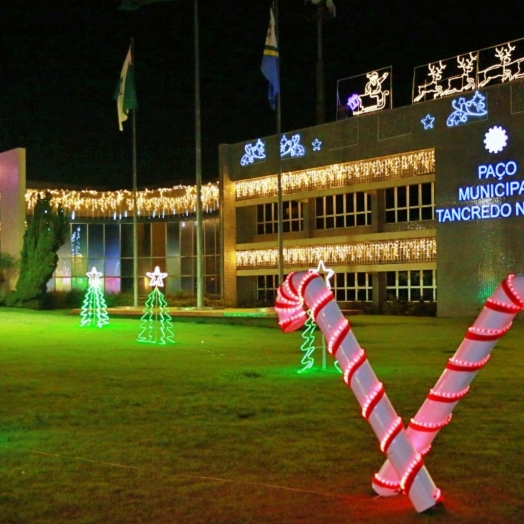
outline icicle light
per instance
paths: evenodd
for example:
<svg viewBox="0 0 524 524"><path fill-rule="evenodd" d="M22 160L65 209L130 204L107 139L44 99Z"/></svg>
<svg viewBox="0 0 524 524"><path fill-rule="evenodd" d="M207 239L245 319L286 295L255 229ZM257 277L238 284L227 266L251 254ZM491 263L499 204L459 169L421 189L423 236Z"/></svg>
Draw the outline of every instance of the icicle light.
<svg viewBox="0 0 524 524"><path fill-rule="evenodd" d="M27 189L25 197L27 212L32 213L39 195L43 196L48 191L52 197L52 205L57 208L60 204L69 215L74 212L76 217L82 216L91 218L123 216L133 216L133 192L128 190L107 191L54 189L46 190ZM196 186L179 186L150 190L137 191L137 207L139 216L157 216L190 214L196 212ZM211 183L202 186L202 207L205 212L212 212L217 210L219 206L219 188L218 183Z"/></svg>
<svg viewBox="0 0 524 524"><path fill-rule="evenodd" d="M413 240L403 240L318 246L290 248L284 248L284 266L289 267L305 267L314 264L319 260L324 260L326 264L335 265L385 264L392 263L417 262L434 262L436 258L436 240L432 237ZM238 269L257 268L276 268L278 264L278 249L268 249L266 250L248 250L236 252Z"/></svg>
<svg viewBox="0 0 524 524"><path fill-rule="evenodd" d="M282 193L287 194L340 187L359 183L372 182L431 174L435 172L435 151L431 149L368 160L364 160L293 172L283 173L282 178ZM271 175L265 177L235 182L236 199L240 200L277 195L277 175Z"/></svg>

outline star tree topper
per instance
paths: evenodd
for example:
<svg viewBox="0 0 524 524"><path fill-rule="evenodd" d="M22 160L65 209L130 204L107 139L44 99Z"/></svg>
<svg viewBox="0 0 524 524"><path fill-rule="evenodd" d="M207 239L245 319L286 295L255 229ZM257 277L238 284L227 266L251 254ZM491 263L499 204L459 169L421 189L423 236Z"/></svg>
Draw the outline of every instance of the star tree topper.
<svg viewBox="0 0 524 524"><path fill-rule="evenodd" d="M325 278L325 282L328 289L331 289L331 284L330 279L334 276L335 272L334 270L330 268L326 268L326 267L323 260L320 260L318 265L316 269L311 268L307 271L311 272L315 272L319 274L321 274L321 272L326 275Z"/></svg>
<svg viewBox="0 0 524 524"><path fill-rule="evenodd" d="M100 284L100 278L102 274L102 273L96 270L96 267L93 267L91 271L86 273L89 279L89 285L94 286L96 286Z"/></svg>
<svg viewBox="0 0 524 524"><path fill-rule="evenodd" d="M156 266L153 273L149 272L145 273L150 279L150 284L149 282L150 287L156 287L154 286L163 287L163 279L167 277L169 275L166 273L160 272L159 266Z"/></svg>

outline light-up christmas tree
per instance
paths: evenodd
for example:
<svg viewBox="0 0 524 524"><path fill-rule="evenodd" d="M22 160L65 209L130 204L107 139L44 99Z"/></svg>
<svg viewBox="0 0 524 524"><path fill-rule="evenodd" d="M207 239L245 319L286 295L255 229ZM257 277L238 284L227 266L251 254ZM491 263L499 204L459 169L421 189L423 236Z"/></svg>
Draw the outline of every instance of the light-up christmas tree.
<svg viewBox="0 0 524 524"><path fill-rule="evenodd" d="M86 273L89 279L88 288L81 309L81 319L80 326L94 326L101 327L109 323L109 319L105 299L101 287L102 282L100 278L102 273L96 270L94 266L91 271Z"/></svg>
<svg viewBox="0 0 524 524"><path fill-rule="evenodd" d="M301 361L303 367L297 372L302 373L311 369L314 364L313 354L315 349L315 337L314 332L316 328L316 324L313 318L311 310L308 310L307 314L308 318L305 324L305 328L302 334L304 341L300 349L305 353ZM334 270L325 267L325 263L321 260L316 269L309 269L310 272L321 273L321 271L326 274L325 278L326 286L331 289L330 279L334 276ZM326 370L326 345L325 338L322 336L322 370ZM342 373L338 362L335 360L334 366L338 371Z"/></svg>
<svg viewBox="0 0 524 524"><path fill-rule="evenodd" d="M150 278L149 284L152 289L145 303L143 314L141 318L140 331L137 341L141 342L164 345L170 343L174 343L174 334L172 328L172 321L168 311L168 305L163 293L158 289L163 286L163 279L167 277L167 273L162 273L157 265L153 273L147 271L146 275Z"/></svg>
<svg viewBox="0 0 524 524"><path fill-rule="evenodd" d="M312 316L311 310L307 311L308 318L305 324L305 329L302 334L304 341L301 347L301 351L305 353L302 358L301 363L304 366L299 371L299 373L305 372L311 368L314 364L314 358L310 355L312 355L315 349L315 337L314 332L316 328L316 325Z"/></svg>

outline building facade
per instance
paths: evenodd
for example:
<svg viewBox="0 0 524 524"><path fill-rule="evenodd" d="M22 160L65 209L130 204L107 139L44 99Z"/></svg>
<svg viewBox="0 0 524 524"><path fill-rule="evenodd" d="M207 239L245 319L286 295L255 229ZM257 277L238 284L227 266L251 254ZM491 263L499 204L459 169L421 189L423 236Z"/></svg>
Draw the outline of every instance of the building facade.
<svg viewBox="0 0 524 524"><path fill-rule="evenodd" d="M517 80L420 101L410 106L369 113L310 128L220 147L224 258L224 299L242 304L272 302L278 281L278 179L280 175L283 207L282 234L285 273L316 268L321 261L336 272L331 284L338 302L370 302L379 311L388 300L437 301L439 316L475 315L506 274L524 272L524 117L524 82Z"/></svg>
<svg viewBox="0 0 524 524"><path fill-rule="evenodd" d="M391 68L339 81L337 122L219 147L219 183L203 187L204 282L206 296L220 296L229 306L273 305L282 265L285 273L327 266L335 272L330 284L339 303L362 303L379 312L391 301L437 303L438 316L475 316L506 274L524 272L524 87L524 39L416 68L411 106L391 108ZM106 192L53 190L53 202L62 205L71 218L69 239L59 252L59 265L48 288L65 291L86 286L86 273L93 265L103 272L106 292L130 292L133 284L133 196L127 191ZM196 274L195 222L196 188L185 186L140 192L137 196L139 289L145 291L145 273L157 265L168 273L167 293L195 292ZM19 149L0 154L0 214L2 225L0 250L19 255L26 213L31 213L38 191L25 189L25 150Z"/></svg>

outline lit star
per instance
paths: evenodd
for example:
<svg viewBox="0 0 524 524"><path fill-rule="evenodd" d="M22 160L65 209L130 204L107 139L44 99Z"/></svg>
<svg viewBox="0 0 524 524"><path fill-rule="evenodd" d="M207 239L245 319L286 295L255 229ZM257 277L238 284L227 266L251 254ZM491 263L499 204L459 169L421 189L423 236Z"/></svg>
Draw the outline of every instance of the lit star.
<svg viewBox="0 0 524 524"><path fill-rule="evenodd" d="M429 114L421 120L425 130L429 129L433 129L434 126L433 125L435 118Z"/></svg>
<svg viewBox="0 0 524 524"><path fill-rule="evenodd" d="M150 284L149 282L150 287L159 286L159 287L163 287L163 279L167 277L167 273L160 272L160 270L158 266L156 266L154 271L153 273L149 272L145 273L150 279Z"/></svg>
<svg viewBox="0 0 524 524"><path fill-rule="evenodd" d="M313 149L313 151L320 151L322 143L317 137L312 143Z"/></svg>
<svg viewBox="0 0 524 524"><path fill-rule="evenodd" d="M94 286L99 285L100 283L100 278L102 274L102 273L96 270L96 267L93 267L91 271L86 273L86 274L89 278L89 285Z"/></svg>
<svg viewBox="0 0 524 524"><path fill-rule="evenodd" d="M330 268L326 268L323 260L320 260L318 265L316 269L310 269L307 271L313 272L326 274L325 279L326 286L331 290L331 286L330 279L334 276L335 272L334 270Z"/></svg>

